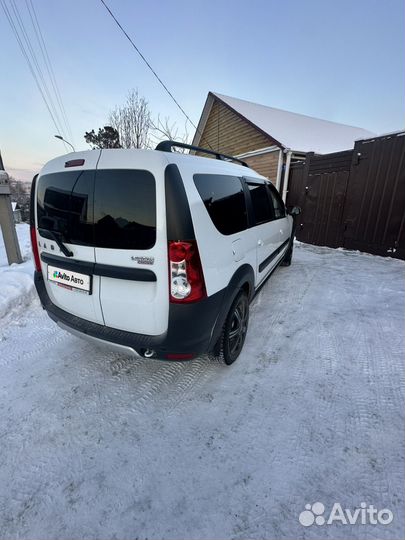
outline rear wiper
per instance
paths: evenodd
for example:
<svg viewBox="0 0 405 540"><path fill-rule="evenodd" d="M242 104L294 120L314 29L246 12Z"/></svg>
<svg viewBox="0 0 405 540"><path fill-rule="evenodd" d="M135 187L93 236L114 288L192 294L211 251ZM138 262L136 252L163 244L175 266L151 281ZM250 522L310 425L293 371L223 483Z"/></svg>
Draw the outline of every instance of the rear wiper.
<svg viewBox="0 0 405 540"><path fill-rule="evenodd" d="M61 233L56 233L53 231L46 229L44 229L38 228L40 235L46 238L52 239L55 241L62 252L66 257L71 257L73 256L73 252L68 249L63 243L61 239L62 235Z"/></svg>

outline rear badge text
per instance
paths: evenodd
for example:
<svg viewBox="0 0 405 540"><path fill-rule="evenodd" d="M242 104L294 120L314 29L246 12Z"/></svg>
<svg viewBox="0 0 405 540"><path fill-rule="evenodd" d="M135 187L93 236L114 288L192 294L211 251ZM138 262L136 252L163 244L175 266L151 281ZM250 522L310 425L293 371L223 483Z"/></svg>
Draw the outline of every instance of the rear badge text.
<svg viewBox="0 0 405 540"><path fill-rule="evenodd" d="M131 259L139 264L149 265L153 265L154 263L154 257L135 256L131 256Z"/></svg>

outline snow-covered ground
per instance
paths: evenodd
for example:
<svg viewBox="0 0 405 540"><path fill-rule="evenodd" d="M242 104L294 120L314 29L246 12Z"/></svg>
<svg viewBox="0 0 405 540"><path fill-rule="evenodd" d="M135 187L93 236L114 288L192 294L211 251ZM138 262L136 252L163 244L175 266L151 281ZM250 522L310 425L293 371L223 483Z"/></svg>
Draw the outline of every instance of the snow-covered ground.
<svg viewBox="0 0 405 540"><path fill-rule="evenodd" d="M0 319L8 313L15 310L28 305L32 300L34 296L33 274L34 270L31 258L31 250L29 225L24 223L16 224L17 234L19 239L21 254L24 260L22 264L14 264L8 267L8 262L4 244L4 240L0 230Z"/></svg>
<svg viewBox="0 0 405 540"><path fill-rule="evenodd" d="M242 355L230 369L204 357L183 364L131 358L99 350L59 329L42 311L36 298L0 319L0 538L41 539L111 539L314 538L403 539L404 439L403 396L404 268L404 262L351 252L297 245L292 266L279 268L252 303L249 334ZM391 525L300 525L298 518L307 503L322 502L329 511L335 501L352 510L363 502L391 510L395 515Z"/></svg>

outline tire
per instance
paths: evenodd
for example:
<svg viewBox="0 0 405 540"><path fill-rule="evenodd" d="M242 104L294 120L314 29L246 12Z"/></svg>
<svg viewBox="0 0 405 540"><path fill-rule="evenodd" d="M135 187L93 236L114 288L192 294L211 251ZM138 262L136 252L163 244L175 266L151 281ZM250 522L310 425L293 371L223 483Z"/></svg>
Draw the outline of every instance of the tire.
<svg viewBox="0 0 405 540"><path fill-rule="evenodd" d="M229 311L220 337L213 351L213 356L223 362L227 365L231 365L239 356L243 348L247 332L249 319L249 301L246 291L240 290L233 302Z"/></svg>
<svg viewBox="0 0 405 540"><path fill-rule="evenodd" d="M291 244L288 249L281 263L282 266L290 266L292 261L293 249L293 242L291 242Z"/></svg>

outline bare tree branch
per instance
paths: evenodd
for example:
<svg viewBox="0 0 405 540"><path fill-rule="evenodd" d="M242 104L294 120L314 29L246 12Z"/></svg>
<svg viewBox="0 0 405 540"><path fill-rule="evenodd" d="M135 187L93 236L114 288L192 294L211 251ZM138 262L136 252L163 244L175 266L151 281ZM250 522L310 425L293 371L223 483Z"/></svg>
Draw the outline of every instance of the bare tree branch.
<svg viewBox="0 0 405 540"><path fill-rule="evenodd" d="M157 119L151 123L152 129L152 136L156 144L162 140L173 140L187 144L190 144L190 139L189 134L187 128L187 123L185 123L184 130L181 135L175 122L171 124L169 118L165 117L163 121L159 114ZM176 150L182 153L188 153L188 150L179 148Z"/></svg>
<svg viewBox="0 0 405 540"><path fill-rule="evenodd" d="M151 115L147 101L141 96L139 96L138 90L131 90L128 94L125 104L122 106L118 106L109 114L109 123L118 131L120 142L123 148L151 148L150 133L152 128Z"/></svg>

